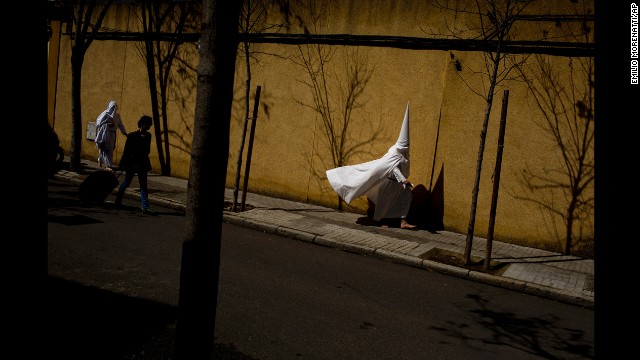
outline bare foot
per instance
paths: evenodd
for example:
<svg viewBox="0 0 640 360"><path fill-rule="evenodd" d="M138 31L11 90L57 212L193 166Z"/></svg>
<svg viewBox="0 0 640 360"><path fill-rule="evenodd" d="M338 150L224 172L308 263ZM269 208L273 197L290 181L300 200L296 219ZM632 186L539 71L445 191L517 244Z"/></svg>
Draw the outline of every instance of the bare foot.
<svg viewBox="0 0 640 360"><path fill-rule="evenodd" d="M416 227L416 225L409 224L405 219L402 219L400 227L403 229L415 229Z"/></svg>
<svg viewBox="0 0 640 360"><path fill-rule="evenodd" d="M384 228L388 228L388 225L381 225L380 227Z"/></svg>

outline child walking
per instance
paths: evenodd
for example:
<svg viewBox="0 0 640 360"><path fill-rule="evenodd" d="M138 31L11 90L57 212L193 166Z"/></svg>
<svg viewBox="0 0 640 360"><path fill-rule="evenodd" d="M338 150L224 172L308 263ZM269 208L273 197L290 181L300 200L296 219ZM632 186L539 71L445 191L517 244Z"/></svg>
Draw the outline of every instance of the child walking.
<svg viewBox="0 0 640 360"><path fill-rule="evenodd" d="M119 187L115 202L116 206L121 206L124 193L127 187L131 184L133 177L137 174L139 180L142 209L143 213L153 213L154 211L149 209L147 183L147 174L151 169L151 163L149 157L151 142L151 133L148 131L152 125L152 118L144 114L139 120L137 125L139 129L128 134L119 167L125 171L125 178Z"/></svg>

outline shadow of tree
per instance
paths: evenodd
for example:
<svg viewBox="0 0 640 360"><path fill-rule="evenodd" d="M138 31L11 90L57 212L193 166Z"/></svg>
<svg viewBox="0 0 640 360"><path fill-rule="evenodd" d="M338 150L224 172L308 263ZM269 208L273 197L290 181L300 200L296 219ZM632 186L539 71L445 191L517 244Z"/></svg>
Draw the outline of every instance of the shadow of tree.
<svg viewBox="0 0 640 360"><path fill-rule="evenodd" d="M310 172L309 182L316 182L312 186L324 192L329 190L325 170L332 168L339 167L349 164L351 160L360 158L364 154L371 158L376 158L372 152L378 142L385 135L381 119L357 116L356 112L366 104L365 91L375 71L375 65L370 65L368 56L369 52L365 49L338 48L320 44L305 44L297 46L295 55L288 58L305 72L306 76L297 80L308 89L312 100L302 100L294 97L294 101L304 109L311 110L315 115L315 120L310 126L312 133L311 149L302 149L300 153ZM297 15L306 34L323 33L329 20L329 10L318 3L310 3ZM342 210L344 201L336 195L338 202L338 210Z"/></svg>
<svg viewBox="0 0 640 360"><path fill-rule="evenodd" d="M509 191L514 198L528 202L538 207L544 219L548 235L565 255L570 255L574 251L583 251L593 250L594 182L595 176L594 151L595 129L595 62L593 57L574 57L560 59L540 54L532 54L531 59L515 65L520 80L526 87L539 116L531 118L556 148L559 162L535 168L526 164L517 175L520 189ZM571 5L577 20L558 23L549 26L542 32L545 39L553 38L590 44L594 44L593 10L590 3L574 1Z"/></svg>
<svg viewBox="0 0 640 360"><path fill-rule="evenodd" d="M556 165L547 165L537 168L527 164L516 174L519 189L505 189L512 197L536 205L544 219L548 236L556 243L546 244L554 250L558 249L568 256L575 250L592 248L593 238L594 193L593 186L595 177L594 150L594 70L593 59L570 59L567 64L559 64L546 57L535 54L533 64L529 67L520 66L518 69L541 116L532 118L535 123L556 147L559 161ZM561 81L566 77L569 88Z"/></svg>
<svg viewBox="0 0 640 360"><path fill-rule="evenodd" d="M445 326L432 326L432 329L445 333L457 339L463 339L467 342L503 346L545 359L567 359L568 354L574 355L577 359L594 359L594 346L593 341L586 338L584 331L570 328L560 324L560 319L552 315L545 317L523 317L511 312L499 312L492 309L488 301L476 294L470 294L466 296L475 302L475 308L465 311L472 314L477 324L490 331L490 336L474 337L467 329L472 325L449 320Z"/></svg>

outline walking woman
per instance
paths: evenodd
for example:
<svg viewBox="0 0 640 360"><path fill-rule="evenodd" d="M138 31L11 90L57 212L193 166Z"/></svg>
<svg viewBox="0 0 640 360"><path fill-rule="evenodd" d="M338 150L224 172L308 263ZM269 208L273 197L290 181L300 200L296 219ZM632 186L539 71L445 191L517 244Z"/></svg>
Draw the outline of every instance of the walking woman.
<svg viewBox="0 0 640 360"><path fill-rule="evenodd" d="M98 149L98 161L100 166L112 171L113 155L116 142L116 129L120 129L121 133L127 137L127 133L123 124L119 113L117 110L117 105L115 100L111 100L108 104L108 108L99 115L96 121L96 126L97 130L95 142Z"/></svg>

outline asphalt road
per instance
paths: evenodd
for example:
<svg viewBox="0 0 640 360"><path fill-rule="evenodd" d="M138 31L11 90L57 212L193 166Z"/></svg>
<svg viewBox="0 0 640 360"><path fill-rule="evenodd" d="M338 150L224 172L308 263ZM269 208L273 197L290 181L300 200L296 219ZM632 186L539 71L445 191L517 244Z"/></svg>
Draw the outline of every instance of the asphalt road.
<svg viewBox="0 0 640 360"><path fill-rule="evenodd" d="M594 311L587 309L366 256L346 252L223 223L222 252L215 340L218 359L588 359L594 358ZM78 359L170 359L177 311L181 250L185 219L183 213L161 208L156 216L140 214L136 201L125 200L126 209L116 209L111 204L81 205L77 199L77 186L50 179L48 189L48 244L47 333L51 335L47 353L53 358Z"/></svg>

